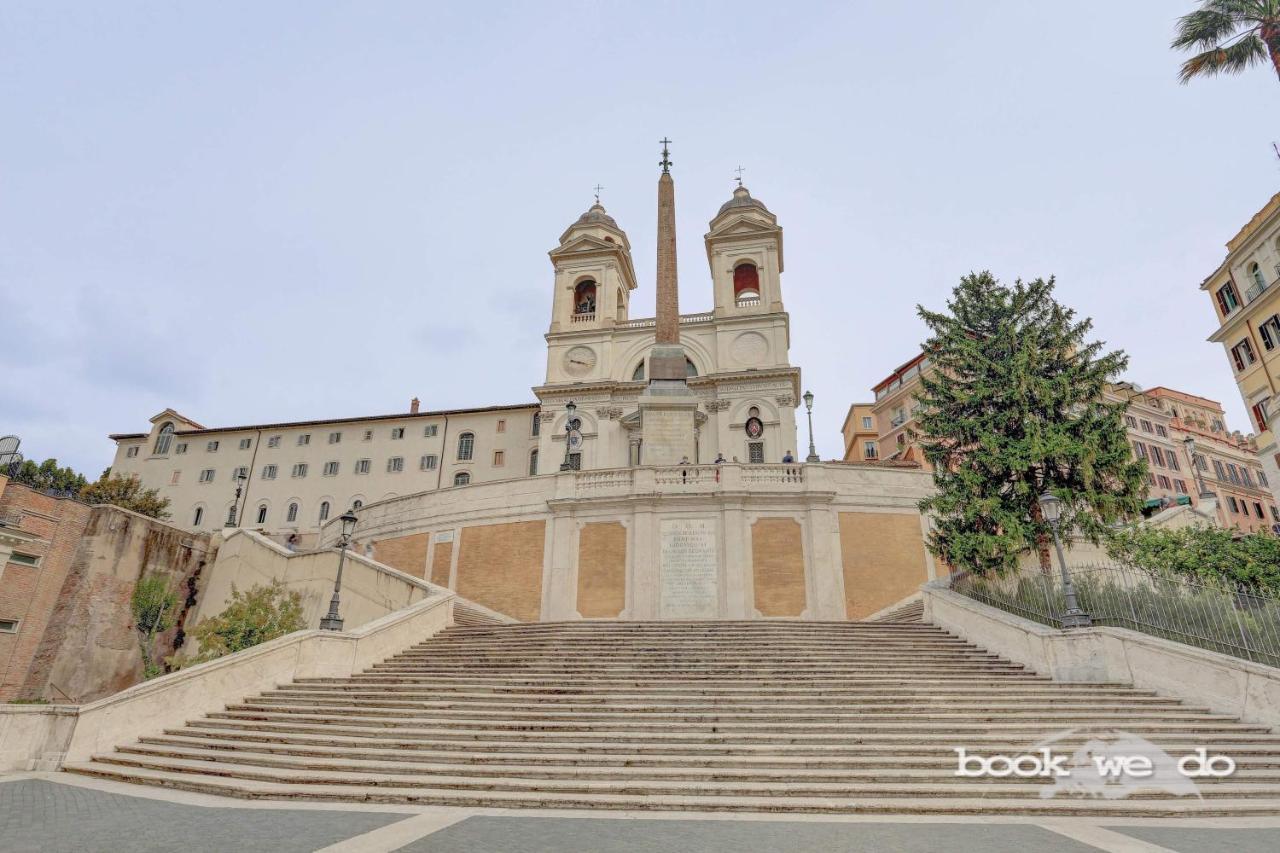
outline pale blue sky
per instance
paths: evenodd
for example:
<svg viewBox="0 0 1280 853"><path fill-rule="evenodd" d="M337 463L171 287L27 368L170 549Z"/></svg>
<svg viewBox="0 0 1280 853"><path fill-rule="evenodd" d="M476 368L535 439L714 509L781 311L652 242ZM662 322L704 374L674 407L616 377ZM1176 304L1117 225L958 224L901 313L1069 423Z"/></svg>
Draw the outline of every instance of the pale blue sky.
<svg viewBox="0 0 1280 853"><path fill-rule="evenodd" d="M0 272L7 323L0 339L0 433L20 433L29 458L55 456L95 477L112 459L107 432L141 431L167 405L209 426L403 411L414 394L430 409L528 401L543 376L552 279L546 254L602 182L604 203L630 236L641 281L632 316L652 313L657 138L673 138L684 311L707 309L712 301L701 237L743 163L747 186L776 213L787 234L784 298L792 319L792 359L815 394L819 451L835 457L846 406L915 352L924 332L914 305L940 307L959 275L986 267L1002 278L1057 274L1061 299L1096 320L1099 337L1131 353L1130 379L1222 399L1233 427L1248 428L1224 353L1204 340L1213 328L1212 308L1197 284L1222 260L1224 243L1280 186L1280 165L1269 146L1280 137L1280 84L1267 71L1180 87L1169 43L1173 22L1193 1L730 3L51 3L0 4Z"/></svg>

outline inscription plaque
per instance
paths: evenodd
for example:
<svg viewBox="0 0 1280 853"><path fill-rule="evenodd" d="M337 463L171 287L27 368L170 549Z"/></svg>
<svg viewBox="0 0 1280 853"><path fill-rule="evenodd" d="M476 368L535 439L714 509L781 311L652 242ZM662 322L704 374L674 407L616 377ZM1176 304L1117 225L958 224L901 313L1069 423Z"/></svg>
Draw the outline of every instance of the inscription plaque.
<svg viewBox="0 0 1280 853"><path fill-rule="evenodd" d="M660 540L661 589L660 610L662 618L680 619L713 618L718 615L717 523L711 519L665 519L660 522Z"/></svg>

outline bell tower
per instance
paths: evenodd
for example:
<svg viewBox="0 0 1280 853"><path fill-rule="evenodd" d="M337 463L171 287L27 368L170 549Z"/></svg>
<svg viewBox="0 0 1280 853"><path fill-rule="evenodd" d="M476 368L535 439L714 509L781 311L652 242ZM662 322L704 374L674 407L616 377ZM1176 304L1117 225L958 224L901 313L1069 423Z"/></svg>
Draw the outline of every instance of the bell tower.
<svg viewBox="0 0 1280 853"><path fill-rule="evenodd" d="M710 223L710 229L704 239L713 282L715 313L718 317L748 314L778 313L784 311L779 279L783 269L783 234L776 218L761 201L752 197L749 190L740 183Z"/></svg>
<svg viewBox="0 0 1280 853"><path fill-rule="evenodd" d="M596 198L596 202L561 235L558 246L549 253L555 272L555 288L552 303L551 333L606 328L629 319L629 296L637 285L627 236Z"/></svg>

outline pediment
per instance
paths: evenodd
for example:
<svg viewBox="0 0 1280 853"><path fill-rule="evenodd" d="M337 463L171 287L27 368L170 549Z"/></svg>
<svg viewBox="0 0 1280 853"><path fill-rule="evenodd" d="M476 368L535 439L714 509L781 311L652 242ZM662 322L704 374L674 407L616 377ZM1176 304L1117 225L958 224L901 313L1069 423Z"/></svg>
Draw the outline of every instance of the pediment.
<svg viewBox="0 0 1280 853"><path fill-rule="evenodd" d="M202 425L182 415L172 408L166 408L166 409L150 418L149 422L153 424L170 420L175 422L188 429L205 429Z"/></svg>
<svg viewBox="0 0 1280 853"><path fill-rule="evenodd" d="M716 226L704 238L710 240L719 238L739 236L753 236L777 233L781 230L778 226L763 222L749 215L739 215Z"/></svg>
<svg viewBox="0 0 1280 853"><path fill-rule="evenodd" d="M552 257L574 254L583 254L603 251L610 252L623 252L622 246L617 243L607 241L591 235L581 235L554 249L549 253Z"/></svg>

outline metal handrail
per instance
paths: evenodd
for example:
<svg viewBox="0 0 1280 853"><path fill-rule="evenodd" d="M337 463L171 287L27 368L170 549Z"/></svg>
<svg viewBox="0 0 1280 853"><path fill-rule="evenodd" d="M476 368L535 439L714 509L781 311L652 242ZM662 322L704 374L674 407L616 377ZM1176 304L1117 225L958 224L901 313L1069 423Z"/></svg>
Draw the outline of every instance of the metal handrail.
<svg viewBox="0 0 1280 853"><path fill-rule="evenodd" d="M1072 567L1071 574L1080 606L1091 616L1093 624L1124 628L1267 665L1280 667L1280 595L1266 588L1250 586L1223 579L1192 577L1120 564L1100 564ZM961 572L951 575L950 588L984 603L1046 625L1060 627L1065 604L1063 592L1054 575L1032 570L1001 576L979 576Z"/></svg>

